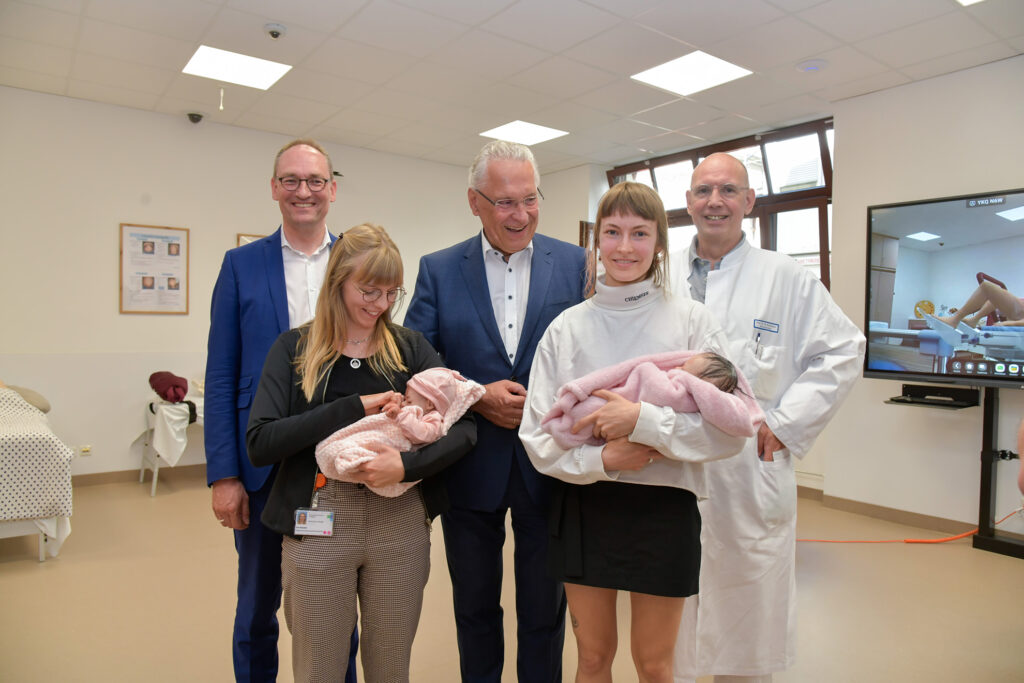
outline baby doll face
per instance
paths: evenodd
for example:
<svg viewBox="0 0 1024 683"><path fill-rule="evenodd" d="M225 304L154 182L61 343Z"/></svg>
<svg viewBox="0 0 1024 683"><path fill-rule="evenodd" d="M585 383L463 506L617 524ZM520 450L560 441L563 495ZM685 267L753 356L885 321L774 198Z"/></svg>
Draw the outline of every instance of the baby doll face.
<svg viewBox="0 0 1024 683"><path fill-rule="evenodd" d="M410 386L407 386L405 394L405 405L419 406L425 413L435 410L434 404L428 399Z"/></svg>

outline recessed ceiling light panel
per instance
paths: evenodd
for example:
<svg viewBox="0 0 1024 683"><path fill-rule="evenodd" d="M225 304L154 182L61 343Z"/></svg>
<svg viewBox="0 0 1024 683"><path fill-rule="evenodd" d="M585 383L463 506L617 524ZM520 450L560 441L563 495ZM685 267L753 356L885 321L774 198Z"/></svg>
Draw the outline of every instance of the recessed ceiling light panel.
<svg viewBox="0 0 1024 683"><path fill-rule="evenodd" d="M481 136L523 144L528 146L563 136L568 134L568 132L517 120L479 134Z"/></svg>
<svg viewBox="0 0 1024 683"><path fill-rule="evenodd" d="M684 56L631 76L631 78L670 92L685 96L711 88L743 77L753 72L700 51L696 51Z"/></svg>
<svg viewBox="0 0 1024 683"><path fill-rule="evenodd" d="M907 236L908 238L924 242L937 239L941 236L924 231L908 235Z"/></svg>
<svg viewBox="0 0 1024 683"><path fill-rule="evenodd" d="M995 214L1009 221L1016 221L1024 219L1024 207L1017 207L1019 208L1009 209Z"/></svg>
<svg viewBox="0 0 1024 683"><path fill-rule="evenodd" d="M291 66L219 49L201 45L182 71L187 74L259 89L267 90L292 68Z"/></svg>

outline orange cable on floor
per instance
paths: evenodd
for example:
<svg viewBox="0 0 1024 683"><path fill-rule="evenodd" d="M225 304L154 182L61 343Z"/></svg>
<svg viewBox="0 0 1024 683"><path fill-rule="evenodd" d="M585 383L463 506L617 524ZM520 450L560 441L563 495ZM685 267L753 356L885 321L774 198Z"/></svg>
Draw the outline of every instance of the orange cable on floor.
<svg viewBox="0 0 1024 683"><path fill-rule="evenodd" d="M934 539L901 539L879 540L841 540L819 539L797 539L798 542L832 543L845 544L870 544L893 543L906 543L929 544L945 543L957 540L977 534L980 529L976 529L949 537ZM1005 521L1015 514L1024 512L1024 507L1012 511L1001 519L995 522L994 527Z"/></svg>

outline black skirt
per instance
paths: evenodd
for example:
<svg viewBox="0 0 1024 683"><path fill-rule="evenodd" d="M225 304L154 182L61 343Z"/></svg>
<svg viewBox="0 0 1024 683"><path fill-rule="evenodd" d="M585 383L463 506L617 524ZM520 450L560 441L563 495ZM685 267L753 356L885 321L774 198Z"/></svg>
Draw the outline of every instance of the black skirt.
<svg viewBox="0 0 1024 683"><path fill-rule="evenodd" d="M588 485L562 484L553 495L549 531L548 571L553 577L564 582L670 597L686 597L698 593L701 546L700 541L701 522L695 494L679 488L609 482L599 482Z"/></svg>

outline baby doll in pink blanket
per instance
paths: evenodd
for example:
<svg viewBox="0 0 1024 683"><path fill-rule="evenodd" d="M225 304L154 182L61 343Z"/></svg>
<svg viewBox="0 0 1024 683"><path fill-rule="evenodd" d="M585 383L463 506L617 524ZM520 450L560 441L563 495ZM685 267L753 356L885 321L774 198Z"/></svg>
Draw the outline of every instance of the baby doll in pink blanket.
<svg viewBox="0 0 1024 683"><path fill-rule="evenodd" d="M447 368L432 368L413 375L408 381L405 396L396 394L394 399L383 406L381 413L365 417L352 424L337 431L316 446L315 456L321 470L326 477L344 481L356 481L347 475L363 464L375 458L378 453L372 448L379 444L388 445L401 452L407 452L433 442L445 435L449 429L485 392L484 387ZM384 487L367 487L379 495L387 497L397 497L419 482L401 482Z"/></svg>
<svg viewBox="0 0 1024 683"><path fill-rule="evenodd" d="M754 399L748 382L728 359L711 352L677 351L639 357L597 370L564 385L558 391L555 403L542 422L543 429L554 437L559 446L566 449L586 444L599 445L603 442L586 429L574 435L571 429L577 422L605 404L606 400L591 394L600 389L609 390L631 401L642 401L661 407L668 407L679 413L700 412L705 421L733 436L755 436L765 416Z"/></svg>

